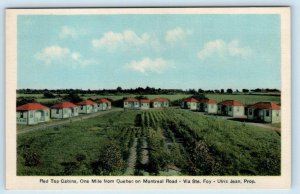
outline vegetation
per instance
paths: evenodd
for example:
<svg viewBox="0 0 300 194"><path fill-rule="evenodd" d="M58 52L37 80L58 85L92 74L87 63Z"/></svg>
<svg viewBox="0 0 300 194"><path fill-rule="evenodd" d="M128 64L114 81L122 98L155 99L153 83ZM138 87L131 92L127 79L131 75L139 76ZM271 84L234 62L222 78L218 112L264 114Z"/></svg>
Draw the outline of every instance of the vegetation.
<svg viewBox="0 0 300 194"><path fill-rule="evenodd" d="M280 175L280 136L274 131L221 119L206 117L194 112L171 108L166 109L154 109L142 111L126 111L112 112L101 116L48 129L19 134L17 140L17 175L124 175L128 165L136 169L133 175ZM129 161L132 151L136 152L136 159Z"/></svg>
<svg viewBox="0 0 300 194"><path fill-rule="evenodd" d="M244 104L248 105L249 104L253 104L259 102L268 102L281 103L281 99L280 96L276 95L257 95L239 94L206 94L205 96L210 99L213 99L217 101L218 102L225 100L237 100Z"/></svg>
<svg viewBox="0 0 300 194"><path fill-rule="evenodd" d="M190 89L186 90L180 89L168 89L156 88L147 86L143 88L143 87L132 88L128 89L124 89L119 86L115 89L97 89L93 90L89 89L85 90L81 89L54 89L50 90L46 89L19 89L18 88L17 93L22 94L36 94L51 93L55 93L59 95L66 94L76 93L77 94L85 94L108 95L125 95L129 94L138 95L161 95L161 94L165 95L184 94L195 95L199 94L220 93L225 93L225 91L229 94L233 93L234 89L230 88L218 90L204 90L200 88L196 90L197 89ZM264 88L258 88L254 89L242 89L242 92L247 93L249 92L254 93L280 93L280 90L276 89ZM235 89L236 93L239 93L239 90Z"/></svg>

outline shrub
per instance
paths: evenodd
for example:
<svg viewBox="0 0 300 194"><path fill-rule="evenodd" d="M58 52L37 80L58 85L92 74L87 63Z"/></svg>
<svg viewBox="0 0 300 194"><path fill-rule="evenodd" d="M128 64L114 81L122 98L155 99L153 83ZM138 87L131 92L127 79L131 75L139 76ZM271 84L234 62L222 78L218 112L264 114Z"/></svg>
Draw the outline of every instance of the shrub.
<svg viewBox="0 0 300 194"><path fill-rule="evenodd" d="M25 166L38 166L36 165L40 164L40 157L38 153L32 150L28 149L29 150L25 150L23 157L25 160Z"/></svg>
<svg viewBox="0 0 300 194"><path fill-rule="evenodd" d="M92 166L93 173L97 174L108 175L115 172L121 171L125 164L122 157L122 153L120 148L119 147L117 142L110 142L105 146L104 146L101 153L100 154L98 161L92 162L91 166Z"/></svg>
<svg viewBox="0 0 300 194"><path fill-rule="evenodd" d="M206 143L202 141L198 141L192 148L189 148L190 158L191 165L189 170L191 171L191 174L198 175L211 175L218 174L219 166L219 165L215 160L213 156L212 156Z"/></svg>
<svg viewBox="0 0 300 194"><path fill-rule="evenodd" d="M75 162L62 162L61 164L64 168L63 176L64 175L72 175L79 167L79 165Z"/></svg>
<svg viewBox="0 0 300 194"><path fill-rule="evenodd" d="M77 154L76 156L76 160L79 162L86 160L86 155L82 154Z"/></svg>
<svg viewBox="0 0 300 194"><path fill-rule="evenodd" d="M19 106L29 103L37 102L35 97L18 97L17 100L16 105Z"/></svg>
<svg viewBox="0 0 300 194"><path fill-rule="evenodd" d="M77 103L83 100L79 95L74 93L71 93L64 97L64 100L69 101L73 103Z"/></svg>
<svg viewBox="0 0 300 194"><path fill-rule="evenodd" d="M55 95L50 92L46 92L42 95L44 95L44 98L55 98Z"/></svg>

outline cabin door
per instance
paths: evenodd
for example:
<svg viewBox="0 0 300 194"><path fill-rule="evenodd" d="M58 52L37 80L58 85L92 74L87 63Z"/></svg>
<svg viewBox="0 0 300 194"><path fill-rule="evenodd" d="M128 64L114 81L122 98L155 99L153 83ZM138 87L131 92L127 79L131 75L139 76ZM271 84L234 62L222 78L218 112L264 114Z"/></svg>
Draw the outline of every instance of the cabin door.
<svg viewBox="0 0 300 194"><path fill-rule="evenodd" d="M257 109L255 109L254 112L254 118L259 121L262 121L261 114L260 116L260 111Z"/></svg>
<svg viewBox="0 0 300 194"><path fill-rule="evenodd" d="M203 112L205 111L204 108L204 103L200 103L200 107L199 110Z"/></svg>
<svg viewBox="0 0 300 194"><path fill-rule="evenodd" d="M42 116L44 116L44 112L42 111L36 111L34 115L35 119L35 121L38 121L36 122L41 121L42 121L44 117Z"/></svg>
<svg viewBox="0 0 300 194"><path fill-rule="evenodd" d="M226 106L221 106L221 112L223 115L227 115Z"/></svg>

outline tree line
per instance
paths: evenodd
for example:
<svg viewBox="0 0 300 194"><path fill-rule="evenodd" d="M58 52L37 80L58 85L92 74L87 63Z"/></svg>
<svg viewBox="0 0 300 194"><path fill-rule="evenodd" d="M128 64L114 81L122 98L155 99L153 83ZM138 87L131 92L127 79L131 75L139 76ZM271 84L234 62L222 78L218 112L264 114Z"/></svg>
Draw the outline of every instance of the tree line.
<svg viewBox="0 0 300 194"><path fill-rule="evenodd" d="M43 94L47 98L55 98L54 94L58 95L63 94L86 94L109 95L119 95L123 94L144 95L148 95L165 94L169 95L176 94L189 94L193 95L202 94L206 93L207 94L215 93L220 94L247 93L280 93L280 90L276 89L264 88L248 89L244 89L240 90L231 88L225 89L206 90L200 89L185 89L187 90L179 89L166 89L150 87L149 86L145 87L138 87L136 88L124 89L120 86L115 89L28 89L30 88L24 89L18 89L16 93L23 94Z"/></svg>

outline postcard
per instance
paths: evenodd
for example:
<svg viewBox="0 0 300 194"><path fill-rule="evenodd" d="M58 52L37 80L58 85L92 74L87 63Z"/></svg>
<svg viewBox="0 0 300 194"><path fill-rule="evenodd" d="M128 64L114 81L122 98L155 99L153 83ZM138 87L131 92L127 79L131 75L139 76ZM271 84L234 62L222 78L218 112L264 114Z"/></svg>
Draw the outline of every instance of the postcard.
<svg viewBox="0 0 300 194"><path fill-rule="evenodd" d="M290 7L218 7L214 8L98 8L24 9L12 8L6 10L6 189L199 189L288 189L291 185L291 30Z"/></svg>

